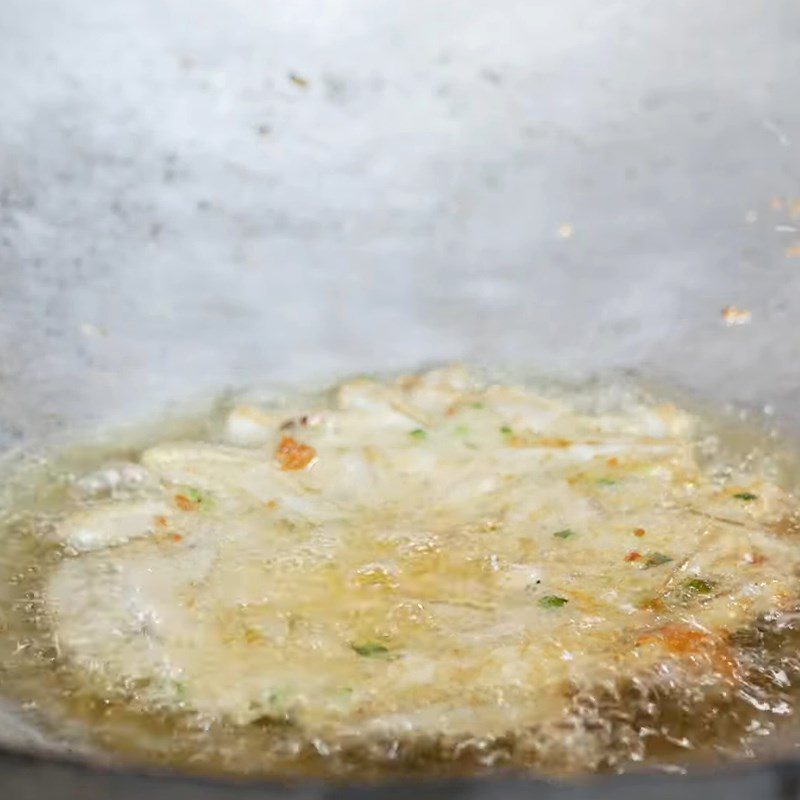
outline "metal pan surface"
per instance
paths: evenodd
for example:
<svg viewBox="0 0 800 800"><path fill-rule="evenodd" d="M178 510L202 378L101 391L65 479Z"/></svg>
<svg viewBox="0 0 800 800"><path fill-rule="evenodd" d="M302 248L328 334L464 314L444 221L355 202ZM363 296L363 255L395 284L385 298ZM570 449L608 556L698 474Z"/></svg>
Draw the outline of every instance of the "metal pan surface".
<svg viewBox="0 0 800 800"><path fill-rule="evenodd" d="M332 380L340 375L455 360L520 365L569 377L630 369L719 405L763 411L790 437L800 429L800 342L795 305L800 293L800 8L791 0L648 3L638 0L432 4L418 0L267 3L250 0L140 1L6 0L0 11L0 446L7 453L33 450L110 425L159 413L228 386ZM3 796L160 797L570 797L798 797L796 766L791 763L726 766L714 774L629 776L567 786L505 778L397 788L242 785L143 775L75 764L3 706L0 710L0 792ZM746 324L731 324L730 306L749 313Z"/></svg>

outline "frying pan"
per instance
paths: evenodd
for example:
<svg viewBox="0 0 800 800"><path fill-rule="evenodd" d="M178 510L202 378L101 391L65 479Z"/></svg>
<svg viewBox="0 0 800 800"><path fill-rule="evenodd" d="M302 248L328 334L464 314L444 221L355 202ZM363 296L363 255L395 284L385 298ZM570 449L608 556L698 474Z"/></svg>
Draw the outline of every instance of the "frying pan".
<svg viewBox="0 0 800 800"><path fill-rule="evenodd" d="M0 13L0 444L5 452L36 450L113 423L145 417L232 385L324 381L340 375L457 360L532 367L541 372L575 376L631 369L721 406L766 413L789 437L800 428L800 339L796 306L800 284L800 10L795 0L559 0L440 3L379 0L138 0L3 0ZM132 772L84 762L21 721L11 702L0 705L0 797L207 798L455 797L459 798L800 797L800 772L795 762L726 765L687 776L643 774L562 785L515 777L365 788L313 785L236 784ZM727 325L720 312L729 305L750 312L749 324Z"/></svg>

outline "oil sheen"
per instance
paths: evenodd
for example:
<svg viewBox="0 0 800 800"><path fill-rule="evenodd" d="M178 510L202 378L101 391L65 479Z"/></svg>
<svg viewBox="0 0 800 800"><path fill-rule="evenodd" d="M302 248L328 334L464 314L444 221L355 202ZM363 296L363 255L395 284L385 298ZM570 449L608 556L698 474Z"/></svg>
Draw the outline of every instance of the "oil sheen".
<svg viewBox="0 0 800 800"><path fill-rule="evenodd" d="M134 444L85 447L53 458L9 483L2 542L0 669L5 693L23 703L29 717L80 752L215 773L376 777L396 773L468 774L504 766L561 774L752 757L766 741L778 741L794 706L799 521L790 473L756 434L738 432L626 384L579 386L487 380L459 366L388 379L356 378L323 393L229 403L199 423L140 436Z"/></svg>

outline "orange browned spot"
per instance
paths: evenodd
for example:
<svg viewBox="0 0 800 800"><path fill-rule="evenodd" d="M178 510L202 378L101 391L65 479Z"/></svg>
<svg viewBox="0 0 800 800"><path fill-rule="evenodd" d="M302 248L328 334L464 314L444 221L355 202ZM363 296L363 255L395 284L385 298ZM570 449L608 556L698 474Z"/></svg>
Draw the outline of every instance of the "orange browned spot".
<svg viewBox="0 0 800 800"><path fill-rule="evenodd" d="M633 530L633 535L637 537L641 537L645 536L646 532L646 530L642 528L638 527Z"/></svg>
<svg viewBox="0 0 800 800"><path fill-rule="evenodd" d="M283 436L276 450L275 455L283 471L295 471L303 469L308 466L316 456L316 452L314 448L306 444L300 443L289 436Z"/></svg>
<svg viewBox="0 0 800 800"><path fill-rule="evenodd" d="M624 561L629 563L641 560L642 556L638 551L630 551L624 556Z"/></svg>
<svg viewBox="0 0 800 800"><path fill-rule="evenodd" d="M517 448L550 448L557 449L570 447L573 443L571 440L559 437L543 437L533 436L528 434L510 436L507 441L510 446Z"/></svg>
<svg viewBox="0 0 800 800"><path fill-rule="evenodd" d="M681 655L703 651L715 645L715 639L708 633L685 626L675 624L666 626L662 631L662 637L667 648L670 652Z"/></svg>
<svg viewBox="0 0 800 800"><path fill-rule="evenodd" d="M450 417L454 416L457 413L458 409L456 405L452 405L447 408L445 412L445 416Z"/></svg>
<svg viewBox="0 0 800 800"><path fill-rule="evenodd" d="M570 440L557 437L544 437L534 441L534 446L549 448L564 448L569 447L572 443Z"/></svg>
<svg viewBox="0 0 800 800"><path fill-rule="evenodd" d="M276 510L279 505L278 501L274 499L267 501L263 505L269 510Z"/></svg>
<svg viewBox="0 0 800 800"><path fill-rule="evenodd" d="M722 638L685 625L672 623L646 633L636 639L636 646L647 644L660 644L672 655L680 657L705 656L717 674L727 680L734 679L737 669L737 664L728 643Z"/></svg>
<svg viewBox="0 0 800 800"><path fill-rule="evenodd" d="M752 313L749 309L740 308L735 305L728 305L722 309L721 314L723 321L730 326L748 324L752 318Z"/></svg>
<svg viewBox="0 0 800 800"><path fill-rule="evenodd" d="M660 598L654 597L656 598L649 598L641 602L638 606L641 610L644 610L656 612L661 612L666 610L666 605Z"/></svg>
<svg viewBox="0 0 800 800"><path fill-rule="evenodd" d="M168 522L166 517L162 515L154 517L154 522L156 527L163 528L168 526Z"/></svg>
<svg viewBox="0 0 800 800"><path fill-rule="evenodd" d="M182 541L183 537L181 534L177 533L172 533L171 536L172 541L173 541L177 542Z"/></svg>
<svg viewBox="0 0 800 800"><path fill-rule="evenodd" d="M180 509L184 511L195 511L199 507L199 503L182 494L177 494L174 498L175 505Z"/></svg>
<svg viewBox="0 0 800 800"><path fill-rule="evenodd" d="M790 217L793 219L800 219L800 199L794 199L790 204Z"/></svg>
<svg viewBox="0 0 800 800"><path fill-rule="evenodd" d="M686 655L708 650L716 644L714 637L709 634L694 628L684 625L672 623L643 634L635 641L637 646L648 644L662 644L671 653L677 655Z"/></svg>
<svg viewBox="0 0 800 800"><path fill-rule="evenodd" d="M619 466L619 461L617 457L611 457L606 460L607 465L611 467L615 467Z"/></svg>
<svg viewBox="0 0 800 800"><path fill-rule="evenodd" d="M796 258L800 257L800 244L795 244L786 248L785 253L787 257L792 258Z"/></svg>

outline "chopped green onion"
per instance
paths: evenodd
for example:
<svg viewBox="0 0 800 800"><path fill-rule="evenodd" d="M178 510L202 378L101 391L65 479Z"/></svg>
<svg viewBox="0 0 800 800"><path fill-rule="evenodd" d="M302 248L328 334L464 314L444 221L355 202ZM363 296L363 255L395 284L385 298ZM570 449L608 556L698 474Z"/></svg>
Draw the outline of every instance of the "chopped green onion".
<svg viewBox="0 0 800 800"><path fill-rule="evenodd" d="M500 427L500 432L504 435L511 435L514 433L513 432L512 428L506 425L504 425Z"/></svg>
<svg viewBox="0 0 800 800"><path fill-rule="evenodd" d="M351 647L358 655L370 658L387 659L391 658L391 654L388 648L383 644L376 642L365 642L363 643L351 643Z"/></svg>
<svg viewBox="0 0 800 800"><path fill-rule="evenodd" d="M568 600L562 597L553 595L547 595L539 599L538 604L544 608L558 608L567 604Z"/></svg>
<svg viewBox="0 0 800 800"><path fill-rule="evenodd" d="M733 495L734 498L739 499L743 501L752 501L758 499L758 495L750 492L740 492Z"/></svg>
<svg viewBox="0 0 800 800"><path fill-rule="evenodd" d="M474 402L470 404L470 407L474 409L480 410L485 408L485 404L482 402Z"/></svg>
<svg viewBox="0 0 800 800"><path fill-rule="evenodd" d="M609 486L616 485L617 481L613 479L607 477L597 478L596 482L598 485L605 486Z"/></svg>
<svg viewBox="0 0 800 800"><path fill-rule="evenodd" d="M674 560L672 558L662 553L654 552L647 556L644 563L644 569L648 569L660 566Z"/></svg>
<svg viewBox="0 0 800 800"><path fill-rule="evenodd" d="M423 429L419 428L413 430L409 432L409 436L417 440L423 440L427 438L427 432Z"/></svg>
<svg viewBox="0 0 800 800"><path fill-rule="evenodd" d="M453 430L453 434L457 436L465 436L469 435L471 431L469 427L465 425L457 425Z"/></svg>
<svg viewBox="0 0 800 800"><path fill-rule="evenodd" d="M686 580L684 585L687 590L699 594L708 594L712 592L715 586L714 582L698 578Z"/></svg>
<svg viewBox="0 0 800 800"><path fill-rule="evenodd" d="M560 539L567 539L575 535L576 535L574 531L570 529L563 529L553 533L553 536Z"/></svg>

